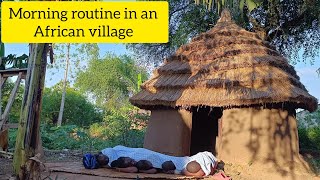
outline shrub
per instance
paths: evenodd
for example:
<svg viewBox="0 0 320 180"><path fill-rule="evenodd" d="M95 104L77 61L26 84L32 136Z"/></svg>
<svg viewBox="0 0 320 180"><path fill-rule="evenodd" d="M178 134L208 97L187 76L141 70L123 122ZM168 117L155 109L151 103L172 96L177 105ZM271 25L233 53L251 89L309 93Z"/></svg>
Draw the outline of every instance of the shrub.
<svg viewBox="0 0 320 180"><path fill-rule="evenodd" d="M9 129L9 135L8 133L9 138L8 136L9 140L9 149L13 149L15 147L15 143L17 134L17 129Z"/></svg>
<svg viewBox="0 0 320 180"><path fill-rule="evenodd" d="M66 125L70 125L74 124L82 127L87 126L95 122L102 122L102 112L100 111L82 95L73 88L67 88L66 93L65 105L64 108L62 124ZM55 124L57 121L59 113L62 93L58 88L46 88L44 92L42 110L42 117L45 122Z"/></svg>
<svg viewBox="0 0 320 180"><path fill-rule="evenodd" d="M311 128L300 128L298 129L299 139L299 144L301 149L312 150L320 151L320 127L313 127Z"/></svg>

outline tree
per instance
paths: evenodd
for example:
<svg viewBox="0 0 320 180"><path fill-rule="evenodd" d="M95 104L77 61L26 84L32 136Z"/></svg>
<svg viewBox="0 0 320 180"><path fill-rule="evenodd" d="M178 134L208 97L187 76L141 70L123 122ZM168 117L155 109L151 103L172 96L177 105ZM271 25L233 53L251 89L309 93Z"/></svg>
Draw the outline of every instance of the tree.
<svg viewBox="0 0 320 180"><path fill-rule="evenodd" d="M50 67L58 70L63 68L65 72L64 75L63 81L64 85L62 89L62 93L59 114L57 123L57 126L61 126L63 117L65 100L66 92L66 85L69 81L73 81L74 78L76 74L84 67L80 67L84 65L85 65L86 61L85 60L89 58L93 59L99 57L99 49L97 45L98 44L71 44L69 43L65 44L56 44L53 46L56 53L55 57L56 61L54 65ZM74 53L70 54L70 50L74 51L72 52ZM71 66L73 68L68 68Z"/></svg>
<svg viewBox="0 0 320 180"><path fill-rule="evenodd" d="M63 87L61 103L60 107L59 114L57 122L57 126L61 126L63 114L65 101L66 91L66 87L68 74L69 66L69 57L70 47L70 43L68 43L67 46L66 58L65 73L63 81Z"/></svg>
<svg viewBox="0 0 320 180"><path fill-rule="evenodd" d="M47 53L49 49L49 44L30 44L30 56L26 81L25 89L22 106L21 110L16 143L14 155L14 170L16 175L18 179L36 179L40 178L40 165L37 161L36 151L41 147L40 132L40 116L42 99L42 95L44 84L46 67L47 63Z"/></svg>
<svg viewBox="0 0 320 180"><path fill-rule="evenodd" d="M75 86L81 90L81 91L86 93L101 107L108 110L113 109L117 109L127 104L129 104L128 100L129 96L138 91L138 86L137 88L138 80L138 74L141 74L143 80L145 80L147 77L146 71L142 68L136 65L133 59L126 55L120 56L116 56L111 54L107 54L104 59L94 59L90 60L88 64L88 68L78 74L75 84Z"/></svg>
<svg viewBox="0 0 320 180"><path fill-rule="evenodd" d="M214 24L218 18L216 18L223 8L229 8L236 23L250 31L258 32L262 38L269 41L284 55L288 57L294 63L299 61L298 55L298 51L303 50L303 62L309 58L313 62L315 56L319 55L320 43L320 30L319 26L320 10L320 0L274 0L270 1L266 0L230 0L204 1L196 0L196 6L193 1L181 0L170 0L169 19L169 43L165 44L138 44L128 45L128 48L137 53L140 59L158 63L165 57L166 57L176 50L176 48L188 41L194 36L211 28L210 24ZM185 33L176 33L180 31ZM175 41L176 38L180 41Z"/></svg>
<svg viewBox="0 0 320 180"><path fill-rule="evenodd" d="M67 84L66 87L65 105L64 112L63 121L62 121L64 125L77 125L81 127L87 127L93 123L102 121L102 111L94 106L93 104L86 99L86 97ZM47 123L51 123L56 125L58 118L59 113L58 109L60 105L61 97L63 91L62 87L63 85L62 81L51 88L46 88L44 92L43 98L42 113L42 119Z"/></svg>

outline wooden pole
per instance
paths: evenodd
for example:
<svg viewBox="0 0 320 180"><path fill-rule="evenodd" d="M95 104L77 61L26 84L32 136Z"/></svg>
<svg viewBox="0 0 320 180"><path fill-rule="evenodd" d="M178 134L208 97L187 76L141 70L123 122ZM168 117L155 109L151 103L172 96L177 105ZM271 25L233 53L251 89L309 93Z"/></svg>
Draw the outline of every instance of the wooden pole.
<svg viewBox="0 0 320 180"><path fill-rule="evenodd" d="M42 96L44 85L45 76L47 60L47 52L48 44L30 44L29 60L28 65L28 69L26 77L24 95L21 110L15 149L13 166L17 179L25 180L32 179L40 179L40 167L38 162L33 159L36 155L36 151L39 147L40 131L39 132L40 124L40 116L41 110Z"/></svg>
<svg viewBox="0 0 320 180"><path fill-rule="evenodd" d="M6 77L2 77L1 75L2 80L1 78L1 89L3 89L5 83L8 78Z"/></svg>
<svg viewBox="0 0 320 180"><path fill-rule="evenodd" d="M0 124L2 121L2 83L3 81L2 74L0 74ZM2 126L0 126L0 131L2 128Z"/></svg>
<svg viewBox="0 0 320 180"><path fill-rule="evenodd" d="M4 111L1 118L3 120L1 121L0 122L0 130L3 125L4 124L5 124L9 117L9 113L10 111L17 94L18 89L21 81L22 76L22 72L20 72L17 79L15 83L15 85L12 91L11 92L8 102Z"/></svg>

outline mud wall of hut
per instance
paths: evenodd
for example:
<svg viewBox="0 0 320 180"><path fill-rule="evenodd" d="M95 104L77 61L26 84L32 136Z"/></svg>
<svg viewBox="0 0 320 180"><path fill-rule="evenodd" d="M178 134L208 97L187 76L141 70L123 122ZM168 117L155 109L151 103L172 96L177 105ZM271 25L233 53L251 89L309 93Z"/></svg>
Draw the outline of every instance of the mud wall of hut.
<svg viewBox="0 0 320 180"><path fill-rule="evenodd" d="M222 137L218 152L219 158L227 162L237 163L246 165L250 164L263 163L264 165L268 164L273 167L287 165L299 159L299 150L297 130L297 125L295 117L295 110L267 109L243 108L241 109L230 109L224 110L222 120Z"/></svg>
<svg viewBox="0 0 320 180"><path fill-rule="evenodd" d="M192 122L192 113L188 111L184 110L177 110L171 109L173 110L153 110L151 113L151 117L149 121L144 141L144 148L145 148L162 153L175 156L184 156L190 154L191 130Z"/></svg>

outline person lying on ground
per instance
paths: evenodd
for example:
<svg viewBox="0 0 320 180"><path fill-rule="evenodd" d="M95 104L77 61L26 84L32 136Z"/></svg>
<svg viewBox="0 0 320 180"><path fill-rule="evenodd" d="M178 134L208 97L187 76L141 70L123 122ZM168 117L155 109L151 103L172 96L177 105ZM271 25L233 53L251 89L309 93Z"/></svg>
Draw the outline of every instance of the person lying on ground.
<svg viewBox="0 0 320 180"><path fill-rule="evenodd" d="M186 175L187 176L196 176L198 177L212 175L214 174L218 164L217 158L210 152L204 151L206 152L201 152L194 155L190 157L190 161L188 163L184 168L182 172L182 174Z"/></svg>
<svg viewBox="0 0 320 180"><path fill-rule="evenodd" d="M129 157L120 157L116 160L111 162L110 164L111 168L114 168L120 172L130 173L134 173L138 172L138 168L137 170L136 164L137 162L133 159Z"/></svg>
<svg viewBox="0 0 320 180"><path fill-rule="evenodd" d="M105 167L109 168L108 164L109 162L109 158L101 153L100 151L96 156L96 158L98 165L100 168Z"/></svg>
<svg viewBox="0 0 320 180"><path fill-rule="evenodd" d="M158 171L154 168L153 167L152 163L146 160L141 160L137 162L133 159L129 157L119 157L118 159L112 162L111 162L110 166L120 172L130 173L134 173L138 172L145 173L153 174L157 172ZM105 162L100 162L100 159L98 159L99 164ZM101 158L102 160L104 159L102 158ZM106 155L105 157L107 157Z"/></svg>
<svg viewBox="0 0 320 180"><path fill-rule="evenodd" d="M217 164L217 160L212 153L208 152L201 152L189 157L190 156L179 157L171 156L163 154L143 148L131 148L123 146L116 146L112 148L107 148L102 150L101 153L109 158L109 163L116 160L120 157L128 157L136 161L144 160L148 160L152 164L153 168L158 169L162 169L162 164L167 161L172 161L176 169L174 171L175 174L181 174L189 176L207 176L213 173L215 168ZM196 172L194 171L197 169L195 163L191 162L195 162L200 165L201 170ZM172 169L164 172L168 172L172 173ZM186 168L190 166L190 169Z"/></svg>
<svg viewBox="0 0 320 180"><path fill-rule="evenodd" d="M191 176L200 177L205 176L205 174L200 165L200 164L195 161L192 161L188 163L186 167L183 171L183 174L187 176Z"/></svg>
<svg viewBox="0 0 320 180"><path fill-rule="evenodd" d="M137 162L136 165L136 166L138 170L138 172L152 174L154 174L158 172L156 168L154 168L152 163L150 161L146 160L141 160Z"/></svg>
<svg viewBox="0 0 320 180"><path fill-rule="evenodd" d="M170 174L175 174L176 167L172 161L171 160L169 161L165 161L161 166L162 169L161 169L163 173Z"/></svg>

